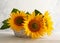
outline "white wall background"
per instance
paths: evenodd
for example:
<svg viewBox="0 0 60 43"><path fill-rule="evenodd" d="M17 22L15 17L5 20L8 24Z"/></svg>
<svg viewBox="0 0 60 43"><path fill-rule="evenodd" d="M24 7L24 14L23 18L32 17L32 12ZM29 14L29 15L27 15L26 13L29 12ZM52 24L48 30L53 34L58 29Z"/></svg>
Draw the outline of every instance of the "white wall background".
<svg viewBox="0 0 60 43"><path fill-rule="evenodd" d="M52 17L52 19L54 23L54 29L53 33L57 32L58 34L60 31L60 0L0 0L0 22L1 22L9 16L10 13L13 8L15 8L25 11L29 11L30 12L34 10L35 9L36 9L42 12L43 13L45 12L43 11L49 10L50 14ZM1 23L0 24L1 26Z"/></svg>

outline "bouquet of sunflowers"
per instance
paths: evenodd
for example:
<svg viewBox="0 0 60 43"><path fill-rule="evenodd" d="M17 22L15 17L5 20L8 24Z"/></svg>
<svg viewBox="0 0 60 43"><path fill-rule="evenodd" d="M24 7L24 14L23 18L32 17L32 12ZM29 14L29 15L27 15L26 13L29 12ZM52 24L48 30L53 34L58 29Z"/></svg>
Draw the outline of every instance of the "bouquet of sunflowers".
<svg viewBox="0 0 60 43"><path fill-rule="evenodd" d="M32 13L21 11L17 9L14 8L11 12L9 18L1 22L3 23L3 24L0 29L6 29L10 28L15 32L16 36L19 36L21 37L22 34L23 38L25 36L35 39L35 38L39 38L42 37L47 34L48 35L50 35L53 29L53 23L50 16L48 11L47 11L43 14L37 10L35 9ZM18 35L18 34L19 34L20 35Z"/></svg>

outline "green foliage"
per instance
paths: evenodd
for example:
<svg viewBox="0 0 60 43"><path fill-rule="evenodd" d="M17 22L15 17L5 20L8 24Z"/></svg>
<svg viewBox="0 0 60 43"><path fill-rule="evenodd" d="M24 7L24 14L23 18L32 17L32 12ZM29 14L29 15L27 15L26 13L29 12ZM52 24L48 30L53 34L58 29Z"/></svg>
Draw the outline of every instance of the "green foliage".
<svg viewBox="0 0 60 43"><path fill-rule="evenodd" d="M35 9L34 11L36 16L38 14L43 14L41 12Z"/></svg>
<svg viewBox="0 0 60 43"><path fill-rule="evenodd" d="M26 14L31 14L28 12L26 12Z"/></svg>
<svg viewBox="0 0 60 43"><path fill-rule="evenodd" d="M3 24L0 29L2 29L0 30L6 29L10 27L8 23L7 24L8 19L5 20L1 22L3 23Z"/></svg>
<svg viewBox="0 0 60 43"><path fill-rule="evenodd" d="M12 12L16 13L17 11L20 12L18 9L14 8L13 9L11 12L12 14Z"/></svg>

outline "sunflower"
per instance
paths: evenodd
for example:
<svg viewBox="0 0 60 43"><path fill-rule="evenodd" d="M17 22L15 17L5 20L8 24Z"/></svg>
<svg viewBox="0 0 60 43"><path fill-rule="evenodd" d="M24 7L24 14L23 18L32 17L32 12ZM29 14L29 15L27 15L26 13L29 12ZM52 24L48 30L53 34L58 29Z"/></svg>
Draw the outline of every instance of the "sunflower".
<svg viewBox="0 0 60 43"><path fill-rule="evenodd" d="M21 31L19 30L23 28L23 24L26 18L26 16L24 12L23 11L19 11L21 12L13 13L15 12L11 13L10 18L8 21L9 24L11 28L12 29L17 32Z"/></svg>
<svg viewBox="0 0 60 43"><path fill-rule="evenodd" d="M25 29L25 33L26 35L31 37L32 38L37 38L42 37L45 33L46 28L45 30L44 27L44 19L42 18L43 16L38 14L38 15L35 16L35 12L34 12L30 15L29 15L27 20L26 20L24 25Z"/></svg>
<svg viewBox="0 0 60 43"><path fill-rule="evenodd" d="M47 34L50 35L53 29L53 23L51 19L51 17L48 12L47 10L44 15L45 23L45 27L47 30Z"/></svg>

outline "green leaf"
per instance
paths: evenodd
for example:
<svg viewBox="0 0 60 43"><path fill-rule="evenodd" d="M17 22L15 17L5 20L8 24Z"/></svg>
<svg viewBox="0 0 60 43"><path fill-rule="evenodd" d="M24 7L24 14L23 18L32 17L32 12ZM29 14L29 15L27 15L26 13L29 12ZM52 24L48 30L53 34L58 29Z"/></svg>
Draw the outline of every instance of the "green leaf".
<svg viewBox="0 0 60 43"><path fill-rule="evenodd" d="M39 14L37 13L42 14L41 12L35 9L34 12L35 10L35 15Z"/></svg>
<svg viewBox="0 0 60 43"><path fill-rule="evenodd" d="M1 22L3 23L7 23L8 19L7 19L3 21Z"/></svg>
<svg viewBox="0 0 60 43"><path fill-rule="evenodd" d="M31 13L27 12L25 13L29 15Z"/></svg>
<svg viewBox="0 0 60 43"><path fill-rule="evenodd" d="M1 22L3 23L3 24L0 29L2 29L0 30L6 29L10 27L8 23L7 24L8 19L5 20Z"/></svg>
<svg viewBox="0 0 60 43"><path fill-rule="evenodd" d="M14 8L13 9L11 12L12 14L12 12L16 13L17 11L20 12L18 9Z"/></svg>
<svg viewBox="0 0 60 43"><path fill-rule="evenodd" d="M6 23L2 25L0 29L3 30L4 29L8 29L10 26Z"/></svg>

